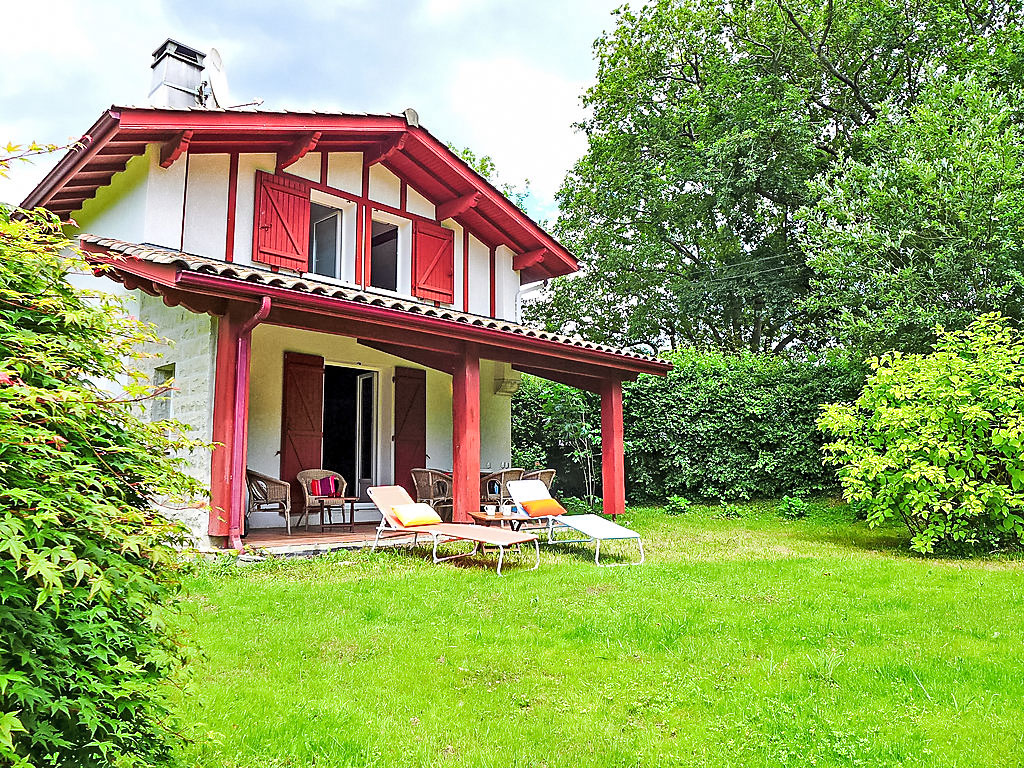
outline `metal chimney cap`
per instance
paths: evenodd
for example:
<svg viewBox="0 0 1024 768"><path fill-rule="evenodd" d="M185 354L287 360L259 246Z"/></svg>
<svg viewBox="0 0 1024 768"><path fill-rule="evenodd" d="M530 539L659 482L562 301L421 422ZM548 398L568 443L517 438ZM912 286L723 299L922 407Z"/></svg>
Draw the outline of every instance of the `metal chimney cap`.
<svg viewBox="0 0 1024 768"><path fill-rule="evenodd" d="M153 61L151 68L156 66L160 60L167 56L173 57L189 64L201 67L205 58L206 54L198 50L171 38L167 38L153 53Z"/></svg>

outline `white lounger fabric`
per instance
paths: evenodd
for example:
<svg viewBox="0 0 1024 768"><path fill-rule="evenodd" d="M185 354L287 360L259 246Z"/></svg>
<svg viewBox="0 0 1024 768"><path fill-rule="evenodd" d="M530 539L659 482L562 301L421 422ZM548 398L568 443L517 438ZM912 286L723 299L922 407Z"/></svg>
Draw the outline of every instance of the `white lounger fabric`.
<svg viewBox="0 0 1024 768"><path fill-rule="evenodd" d="M643 563L645 557L640 534L596 514L568 515L548 516L548 544L577 543L595 543L595 563L600 566L605 565L638 565ZM601 541L632 539L636 540L640 553L640 559L633 563L603 564L599 562ZM547 488L541 480L521 480L507 482L507 488L512 499L523 510L523 503L552 497ZM552 533L559 527L572 529L587 537L586 539L554 539Z"/></svg>

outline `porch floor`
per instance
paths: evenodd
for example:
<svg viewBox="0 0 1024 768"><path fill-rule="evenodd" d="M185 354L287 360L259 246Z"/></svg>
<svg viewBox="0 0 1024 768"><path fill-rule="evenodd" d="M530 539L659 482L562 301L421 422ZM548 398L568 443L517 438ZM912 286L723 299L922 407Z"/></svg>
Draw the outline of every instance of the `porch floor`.
<svg viewBox="0 0 1024 768"><path fill-rule="evenodd" d="M377 528L377 523L356 523L353 531L349 531L346 526L325 526L322 533L319 526L310 526L308 530L304 527L293 527L291 535L287 533L285 528L253 528L246 537L242 540L246 550L255 553L299 556L327 552L340 549L359 549L372 546Z"/></svg>

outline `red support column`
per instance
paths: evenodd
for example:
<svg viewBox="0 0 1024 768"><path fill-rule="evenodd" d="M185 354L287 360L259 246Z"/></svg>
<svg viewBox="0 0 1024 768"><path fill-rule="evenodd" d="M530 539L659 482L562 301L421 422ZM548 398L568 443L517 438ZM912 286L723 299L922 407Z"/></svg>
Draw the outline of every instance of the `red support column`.
<svg viewBox="0 0 1024 768"><path fill-rule="evenodd" d="M211 509L209 535L228 536L228 547L242 550L241 537L246 501L245 474L246 470L251 338L252 329L269 315L271 300L264 296L255 314L233 307L219 320L215 379L213 440L216 444L211 460Z"/></svg>
<svg viewBox="0 0 1024 768"><path fill-rule="evenodd" d="M479 354L474 344L467 344L453 374L453 522L473 522L468 512L480 510L480 403Z"/></svg>
<svg viewBox="0 0 1024 768"><path fill-rule="evenodd" d="M601 394L602 468L603 512L615 516L625 512L624 469L622 387L620 379L607 379L602 383Z"/></svg>
<svg viewBox="0 0 1024 768"><path fill-rule="evenodd" d="M229 532L229 519L233 495L232 482L232 462L235 434L236 405L235 401L238 346L239 334L242 322L232 311L218 318L218 332L214 382L214 395L212 440L215 444L211 459L211 506L208 530L210 536L227 536Z"/></svg>

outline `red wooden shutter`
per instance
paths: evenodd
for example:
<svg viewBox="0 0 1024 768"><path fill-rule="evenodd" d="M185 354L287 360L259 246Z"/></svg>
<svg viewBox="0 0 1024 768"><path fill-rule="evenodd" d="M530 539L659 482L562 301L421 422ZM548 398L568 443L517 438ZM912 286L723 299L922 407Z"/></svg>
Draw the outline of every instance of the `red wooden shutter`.
<svg viewBox="0 0 1024 768"><path fill-rule="evenodd" d="M394 381L395 426L394 437L394 483L402 486L415 496L415 490L411 478L411 469L426 467L426 374L425 370L396 367Z"/></svg>
<svg viewBox="0 0 1024 768"><path fill-rule="evenodd" d="M413 277L413 294L417 297L448 304L454 303L454 233L450 230L430 222L416 220L413 226L413 253L412 257Z"/></svg>
<svg viewBox="0 0 1024 768"><path fill-rule="evenodd" d="M254 221L253 261L303 272L308 271L309 228L310 210L309 187L303 180L287 176L277 176L261 171L256 172L256 206Z"/></svg>
<svg viewBox="0 0 1024 768"><path fill-rule="evenodd" d="M324 379L324 361L322 357L285 351L283 367L283 395L282 416L281 479L290 482L292 486L292 511L297 514L301 511L304 500L296 478L297 472L306 469L313 469L322 467Z"/></svg>

